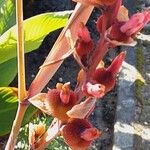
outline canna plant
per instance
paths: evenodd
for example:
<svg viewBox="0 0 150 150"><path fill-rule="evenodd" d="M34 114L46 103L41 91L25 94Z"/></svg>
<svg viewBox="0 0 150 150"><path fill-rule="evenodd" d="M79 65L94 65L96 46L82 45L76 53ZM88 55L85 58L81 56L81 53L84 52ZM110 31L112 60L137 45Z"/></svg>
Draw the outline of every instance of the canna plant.
<svg viewBox="0 0 150 150"><path fill-rule="evenodd" d="M25 86L24 59L23 38L22 21L23 23L22 14L22 1L16 0L17 12L18 42L18 83L18 109L5 150L14 150L15 143L25 112L30 104L32 104L43 112L53 117L54 118L47 131L44 124L29 124L29 149L36 150L44 150L54 138L61 135L68 146L73 150L86 150L95 139L101 136L102 132L95 128L90 122L88 118L94 110L96 102L97 102L108 92L113 89L116 81L116 77L125 58L126 52L122 52L112 61L111 65L106 68L103 59L107 52L112 48L116 48L117 46L124 45L134 46L136 43L134 40L139 31L144 27L144 25L150 21L150 11L146 10L144 12L135 14L129 18L127 9L122 4L122 0L73 0L78 2L66 26L61 33L48 56L39 71L37 75L27 91ZM42 90L57 70L62 63L64 59L71 55L73 55L77 63L80 65L81 69L77 77L77 84L74 90L70 88L70 82L66 83L57 83L56 88L54 89L48 89L47 93L41 93ZM96 29L100 36L99 42L94 43L86 26L85 25L94 7L99 8L102 12L97 21L97 29Z"/></svg>

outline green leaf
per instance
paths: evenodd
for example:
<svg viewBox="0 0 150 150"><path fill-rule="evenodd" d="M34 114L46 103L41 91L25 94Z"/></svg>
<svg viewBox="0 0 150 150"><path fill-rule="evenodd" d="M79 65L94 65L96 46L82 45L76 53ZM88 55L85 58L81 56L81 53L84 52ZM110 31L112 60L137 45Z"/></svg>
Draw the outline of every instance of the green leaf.
<svg viewBox="0 0 150 150"><path fill-rule="evenodd" d="M46 13L32 17L24 21L24 30L25 38L24 36L25 44L25 52L29 52L38 48L40 45L45 36L50 32L51 32L65 26L67 21L67 19L71 11L64 11L66 12L47 13ZM16 26L14 26L11 28L0 37L0 63L4 62L12 58L16 57L16 47L17 43L16 38Z"/></svg>
<svg viewBox="0 0 150 150"><path fill-rule="evenodd" d="M14 121L17 109L18 102L17 101L17 88L4 87L0 87L0 136L1 136L5 135L9 133L11 129L13 121ZM27 111L24 118L23 123L24 126L27 122L29 122L32 116L36 113L37 109L35 107L31 106L30 106Z"/></svg>
<svg viewBox="0 0 150 150"><path fill-rule="evenodd" d="M17 62L16 58L12 58L14 59L11 59L1 64L0 65L0 87L5 87L9 85L16 75L17 73Z"/></svg>
<svg viewBox="0 0 150 150"><path fill-rule="evenodd" d="M14 25L15 25L16 20L15 15L15 0L0 0L0 35L4 33L6 31L11 27Z"/></svg>
<svg viewBox="0 0 150 150"><path fill-rule="evenodd" d="M65 142L64 143L63 137L56 137L49 145L47 149L48 150L69 150L69 148Z"/></svg>

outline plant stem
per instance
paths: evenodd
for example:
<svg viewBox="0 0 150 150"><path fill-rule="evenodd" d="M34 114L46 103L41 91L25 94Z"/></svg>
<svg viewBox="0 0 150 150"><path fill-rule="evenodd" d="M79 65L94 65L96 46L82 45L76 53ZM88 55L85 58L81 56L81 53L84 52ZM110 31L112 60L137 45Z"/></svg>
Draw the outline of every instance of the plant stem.
<svg viewBox="0 0 150 150"><path fill-rule="evenodd" d="M19 103L17 113L15 119L13 123L12 129L7 143L5 150L14 150L15 145L17 136L18 136L19 130L21 126L22 121L25 113L28 106L26 103L23 103L25 99L26 93L25 76L25 70L24 53L24 41L23 24L23 1L21 0L16 0L16 12L17 28L18 34L17 41L17 45L18 63L18 99Z"/></svg>
<svg viewBox="0 0 150 150"><path fill-rule="evenodd" d="M21 0L16 0L16 14L17 24L18 36L17 41L18 39L17 45L18 61L18 97L19 101L24 101L25 95L26 97L26 93L25 76L25 69L24 52L24 40L23 23L23 1Z"/></svg>
<svg viewBox="0 0 150 150"><path fill-rule="evenodd" d="M16 141L17 136L19 132L20 127L25 113L28 106L29 105L27 105L20 103L19 103L17 112L15 120L14 120L11 132L6 146L5 149L6 150L14 150L14 148Z"/></svg>

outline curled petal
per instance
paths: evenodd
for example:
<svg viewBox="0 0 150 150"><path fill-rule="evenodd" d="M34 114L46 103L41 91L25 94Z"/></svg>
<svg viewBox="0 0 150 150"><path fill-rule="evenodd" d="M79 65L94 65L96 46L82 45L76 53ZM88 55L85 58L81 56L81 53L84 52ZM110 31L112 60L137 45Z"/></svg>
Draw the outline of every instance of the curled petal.
<svg viewBox="0 0 150 150"><path fill-rule="evenodd" d="M89 128L87 129L83 132L81 134L81 138L82 138L87 141L91 141L97 139L101 134L101 133L98 129L94 128Z"/></svg>
<svg viewBox="0 0 150 150"><path fill-rule="evenodd" d="M133 40L134 39L130 36L126 35L126 33L121 32L120 28L121 28L123 24L124 26L124 22L115 22L110 29L109 28L105 34L105 37L108 42L109 42L109 46L112 47L121 46L119 45L131 46L135 46L137 42Z"/></svg>
<svg viewBox="0 0 150 150"><path fill-rule="evenodd" d="M125 60L126 52L121 52L113 61L109 67L108 66L107 71L111 72L114 77L116 77L117 73L118 73L120 68L121 68L123 61Z"/></svg>
<svg viewBox="0 0 150 150"><path fill-rule="evenodd" d="M105 92L105 86L101 84L91 84L89 81L87 84L86 82L86 86L85 84L82 89L83 91L83 93L84 91L86 95L91 96L98 98L100 98L104 96Z"/></svg>
<svg viewBox="0 0 150 150"><path fill-rule="evenodd" d="M72 109L67 112L67 115L71 118L76 118L83 119L87 117L88 115L89 117L90 112L91 114L94 107L95 107L96 99L93 99L89 98L83 102L81 102L81 103L76 105L73 107L72 108Z"/></svg>
<svg viewBox="0 0 150 150"><path fill-rule="evenodd" d="M105 34L107 41L111 42L110 43L110 47L113 47L121 45L134 46L136 45L136 43L133 38L134 38L137 33L150 21L150 11L146 11L142 13L138 13L133 15L129 20L128 17L128 12L124 6L122 6L118 14L117 21L115 21L113 25L109 28Z"/></svg>
<svg viewBox="0 0 150 150"><path fill-rule="evenodd" d="M62 101L64 104L68 104L69 102L70 96L70 92L66 93L68 92L61 91L60 93L60 97Z"/></svg>
<svg viewBox="0 0 150 150"><path fill-rule="evenodd" d="M70 82L67 83L66 82L63 86L63 84L57 83L56 87L58 87L56 88L60 90L60 96L61 100L64 104L68 104L69 103L71 90L70 89Z"/></svg>

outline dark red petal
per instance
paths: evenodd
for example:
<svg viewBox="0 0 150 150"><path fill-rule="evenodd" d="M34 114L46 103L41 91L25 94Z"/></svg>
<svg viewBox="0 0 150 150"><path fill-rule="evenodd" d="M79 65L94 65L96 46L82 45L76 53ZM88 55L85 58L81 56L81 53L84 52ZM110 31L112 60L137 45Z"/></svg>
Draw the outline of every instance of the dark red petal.
<svg viewBox="0 0 150 150"><path fill-rule="evenodd" d="M109 32L107 36L110 40L114 40L120 42L126 42L124 43L128 42L130 37L125 34L126 33L121 32L120 28L121 28L124 23L125 22L115 22L112 26L110 30L110 34Z"/></svg>
<svg viewBox="0 0 150 150"><path fill-rule="evenodd" d="M87 141L82 138L81 139L81 134L87 129L91 128L93 126L87 121L89 120L83 119L75 119L73 120L66 125L62 130L62 134L66 143L73 149L86 149L90 146L91 142L92 141Z"/></svg>
<svg viewBox="0 0 150 150"><path fill-rule="evenodd" d="M113 61L109 67L108 66L107 71L111 72L114 77L116 76L119 71L119 70L121 67L126 55L126 52L121 52Z"/></svg>

